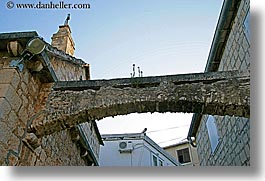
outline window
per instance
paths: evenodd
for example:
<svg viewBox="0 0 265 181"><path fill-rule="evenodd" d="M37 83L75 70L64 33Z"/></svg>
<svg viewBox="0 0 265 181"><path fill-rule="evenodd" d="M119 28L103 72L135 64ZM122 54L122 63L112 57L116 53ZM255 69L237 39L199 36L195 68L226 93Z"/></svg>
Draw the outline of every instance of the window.
<svg viewBox="0 0 265 181"><path fill-rule="evenodd" d="M185 163L191 162L189 151L189 149L188 148L184 148L186 149L177 150L178 161L182 164Z"/></svg>
<svg viewBox="0 0 265 181"><path fill-rule="evenodd" d="M215 120L216 119L212 116L208 116L207 123L206 121L206 126L207 128L210 141L212 152L212 154L215 150L219 142L219 138Z"/></svg>
<svg viewBox="0 0 265 181"><path fill-rule="evenodd" d="M154 154L153 157L153 166L158 166L157 158Z"/></svg>
<svg viewBox="0 0 265 181"><path fill-rule="evenodd" d="M159 160L159 166L163 166L163 164L162 160Z"/></svg>
<svg viewBox="0 0 265 181"><path fill-rule="evenodd" d="M246 36L248 41L250 42L250 13L249 10L245 18L244 23L244 32Z"/></svg>
<svg viewBox="0 0 265 181"><path fill-rule="evenodd" d="M153 166L163 166L163 161L160 159L155 155L153 155L152 158Z"/></svg>

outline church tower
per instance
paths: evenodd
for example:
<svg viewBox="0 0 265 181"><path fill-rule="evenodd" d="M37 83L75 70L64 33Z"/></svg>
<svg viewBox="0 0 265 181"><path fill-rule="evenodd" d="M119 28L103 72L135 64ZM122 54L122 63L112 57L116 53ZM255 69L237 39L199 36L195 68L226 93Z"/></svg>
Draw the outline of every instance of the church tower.
<svg viewBox="0 0 265 181"><path fill-rule="evenodd" d="M64 25L59 26L59 29L57 33L53 34L52 39L51 37L52 41L51 45L59 50L61 50L68 54L72 56L74 55L75 48L75 44L72 38L71 34L71 30L69 24L68 24L70 19L70 15L69 13L65 21Z"/></svg>

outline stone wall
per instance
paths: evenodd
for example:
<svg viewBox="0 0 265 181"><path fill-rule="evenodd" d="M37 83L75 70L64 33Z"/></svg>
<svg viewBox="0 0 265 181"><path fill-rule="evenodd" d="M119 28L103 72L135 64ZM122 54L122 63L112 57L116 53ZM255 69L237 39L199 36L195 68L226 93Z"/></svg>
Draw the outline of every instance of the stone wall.
<svg viewBox="0 0 265 181"><path fill-rule="evenodd" d="M14 68L10 68L9 65L11 58L3 57L0 60L0 125L0 153L1 151L0 160L0 165L17 165L18 163L22 147L23 147L22 140L25 136L27 131L27 125L30 124L30 117L34 115L35 111L34 105L36 104L37 100L37 96L40 90L41 85L38 79L32 77L28 71L26 70L20 73Z"/></svg>
<svg viewBox="0 0 265 181"><path fill-rule="evenodd" d="M246 25L244 23L246 17L249 11L250 5L250 0L242 0L238 10L238 12L233 23L232 30L228 38L219 67L218 71L239 70L250 69L250 40L247 34L247 30L248 28L248 32L250 27L245 27Z"/></svg>
<svg viewBox="0 0 265 181"><path fill-rule="evenodd" d="M246 118L235 117L225 116L215 116L217 128L218 129L219 141L218 145L215 151L212 154L210 142L206 126L208 115L204 115L197 133L196 137L198 145L197 148L201 166L216 165L220 165L224 166L231 165L241 166L246 165L250 165L250 120ZM237 15L233 23L232 30L229 36L219 67L218 71L236 70L241 69L239 70L250 69L250 45L244 23L245 18L249 10L249 0L242 0L242 1L239 7Z"/></svg>
<svg viewBox="0 0 265 181"><path fill-rule="evenodd" d="M22 73L15 68L10 68L9 64L11 60L18 58L14 57L10 57L4 52L0 52L0 154L0 165L19 165L23 166L54 165L74 165L76 166L87 165L85 160L81 158L79 145L72 141L70 131L68 129L40 138L40 146L34 150L26 144L24 140L28 135L28 126L42 118L48 96L51 91L52 84L39 82L41 81L25 67ZM65 65L58 68L57 74L61 80L79 80L81 75L85 76L79 65L72 64L72 68L69 62L63 62L58 59L54 65Z"/></svg>
<svg viewBox="0 0 265 181"><path fill-rule="evenodd" d="M21 158L19 165L24 166L85 166L86 164L85 160L82 159L80 155L80 149L71 139L71 135L69 130L63 130L63 131L46 136L44 136L41 140L41 146L32 151L29 147L23 146L20 154Z"/></svg>
<svg viewBox="0 0 265 181"><path fill-rule="evenodd" d="M51 60L51 64L52 64L56 75L59 81L70 81L85 80L87 79L86 76L85 68L80 64L79 63L73 64L72 62L60 60L59 58L55 57L54 56Z"/></svg>

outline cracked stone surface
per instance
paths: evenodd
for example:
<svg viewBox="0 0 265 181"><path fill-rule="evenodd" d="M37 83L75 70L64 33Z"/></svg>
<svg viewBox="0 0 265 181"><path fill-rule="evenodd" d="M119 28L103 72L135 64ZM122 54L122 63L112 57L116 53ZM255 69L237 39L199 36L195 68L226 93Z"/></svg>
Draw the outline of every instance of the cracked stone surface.
<svg viewBox="0 0 265 181"><path fill-rule="evenodd" d="M198 113L204 114L219 115L226 115L244 117L250 117L250 73L247 69L246 71L239 71L217 72L168 76L148 77L137 80L136 83L129 79L125 79L93 81L60 82L54 85L54 89L49 96L49 100L47 103L47 115L42 121L36 122L31 126L31 131L35 133L38 137L51 134L74 126L75 125L92 120L99 120L105 117L120 115L124 115L132 113L159 112L169 112Z"/></svg>

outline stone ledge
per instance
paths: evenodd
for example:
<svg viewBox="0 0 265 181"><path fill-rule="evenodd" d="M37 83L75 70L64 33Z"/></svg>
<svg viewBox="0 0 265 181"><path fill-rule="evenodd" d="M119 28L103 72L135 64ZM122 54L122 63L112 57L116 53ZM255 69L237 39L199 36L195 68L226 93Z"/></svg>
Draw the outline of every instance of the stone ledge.
<svg viewBox="0 0 265 181"><path fill-rule="evenodd" d="M52 89L57 90L67 90L80 91L88 89L98 90L102 87L127 88L125 87L137 87L141 88L146 87L155 87L159 86L161 82L171 82L175 84L175 85L179 84L190 83L202 82L205 84L209 83L213 83L213 81L220 80L230 79L240 77L250 77L250 70L246 70L242 71L234 70L236 71L213 72L200 73L186 74L169 75L161 76L139 77L133 78L129 78L102 80L98 80L76 81L62 81L56 82Z"/></svg>

